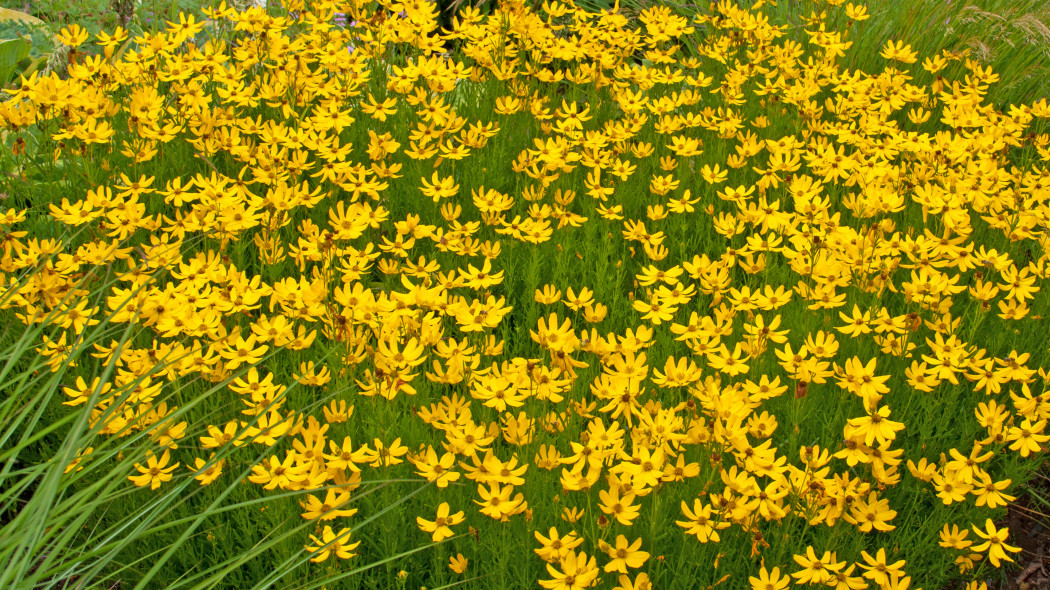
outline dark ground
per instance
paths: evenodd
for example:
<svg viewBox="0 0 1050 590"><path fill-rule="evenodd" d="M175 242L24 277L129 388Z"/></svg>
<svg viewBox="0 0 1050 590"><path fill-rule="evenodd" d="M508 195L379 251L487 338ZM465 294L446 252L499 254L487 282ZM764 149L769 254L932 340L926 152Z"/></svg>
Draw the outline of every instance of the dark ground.
<svg viewBox="0 0 1050 590"><path fill-rule="evenodd" d="M988 581L988 590L1050 590L1050 464L1044 464L1025 488L1018 490L1018 499L1009 506L1007 515L1001 523L1009 528L1009 538L1007 543L1021 548L1021 552L1012 555L1016 563L1005 565L999 572L993 572Z"/></svg>

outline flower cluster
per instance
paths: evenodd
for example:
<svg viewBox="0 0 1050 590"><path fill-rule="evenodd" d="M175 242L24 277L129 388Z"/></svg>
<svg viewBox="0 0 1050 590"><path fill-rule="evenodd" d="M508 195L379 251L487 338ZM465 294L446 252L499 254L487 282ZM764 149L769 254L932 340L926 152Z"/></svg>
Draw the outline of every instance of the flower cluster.
<svg viewBox="0 0 1050 590"><path fill-rule="evenodd" d="M146 432L157 447L130 482L154 490L183 475L209 486L225 477L217 451L266 450L244 481L262 492L299 492L293 509L318 526L305 544L311 560L348 559L363 549L350 533L363 476L412 477L433 484L433 502L417 506L418 542L447 540L469 556L486 529L526 523L539 585L549 589L673 586L677 546L687 542L711 582L773 590L795 585L896 588L940 581L945 559L965 574L986 558L997 567L1016 550L995 518L1046 448L1050 401L1038 334L1044 327L1050 188L1046 101L997 109L986 97L999 75L963 54L918 55L902 42L887 43L878 72L851 70L840 63L852 41L817 15L807 22L805 46L761 12L726 2L688 19L656 6L630 21L616 10L596 12L549 0L538 11L512 0L488 16L465 6L451 30L439 30L429 2L285 0L285 11L210 9L204 22L185 16L123 49L127 31L99 35L100 52L72 62L67 76L33 74L0 105L0 125L13 134L38 133L48 159L81 171L86 186L1 215L6 310L26 324L51 320L62 329L37 349L53 369L67 364L72 343L103 320L139 329L135 347L97 346L94 357L118 368L104 380L88 368L65 390L71 411L85 411L104 437ZM225 400L203 419L180 412L172 393L189 381L219 384ZM28 214L68 230L56 237L26 230ZM862 22L866 8L829 0L820 5ZM74 25L59 38L75 49L88 35ZM467 572L468 558L458 553L448 567Z"/></svg>

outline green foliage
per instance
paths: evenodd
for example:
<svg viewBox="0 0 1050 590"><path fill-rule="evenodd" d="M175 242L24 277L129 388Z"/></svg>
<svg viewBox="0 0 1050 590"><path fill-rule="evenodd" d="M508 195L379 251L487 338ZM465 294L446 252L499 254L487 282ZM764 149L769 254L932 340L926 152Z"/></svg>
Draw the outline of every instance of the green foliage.
<svg viewBox="0 0 1050 590"><path fill-rule="evenodd" d="M20 76L29 76L43 66L47 60L47 56L38 56L34 59L30 58L32 50L31 42L22 38L16 39L0 40L0 87L5 87Z"/></svg>
<svg viewBox="0 0 1050 590"><path fill-rule="evenodd" d="M875 0L855 3L867 6L871 19L852 23L838 10L827 6L829 26L852 30L853 45L842 64L864 71L873 71L880 66L878 53L888 39L904 41L924 56L937 54L941 51L967 51L984 65L990 66L1003 77L1003 82L991 91L990 98L1000 104L1018 104L1050 96L1050 5L1040 0L966 0L956 1L934 0ZM815 15L811 3L800 0L781 0L776 3L767 3L765 10L773 24L785 26L790 37L801 43L807 43L805 18ZM688 0L619 0L618 4L624 14L633 18L649 7L666 6L679 16L713 15L718 13L716 2L692 2ZM581 0L578 4L593 10L613 9L614 0ZM696 42L685 41L681 50L686 55L696 55ZM962 66L957 66L949 73L958 75ZM920 82L929 83L929 79L922 77Z"/></svg>
<svg viewBox="0 0 1050 590"><path fill-rule="evenodd" d="M21 75L28 76L45 66L54 48L54 40L50 30L45 22L26 13L0 7L0 87L6 87Z"/></svg>
<svg viewBox="0 0 1050 590"><path fill-rule="evenodd" d="M119 23L116 15L111 9L110 0L78 0L74 1L62 0L33 0L29 3L22 0L0 0L0 6L13 10L22 11L45 22L55 31L67 25L75 23L79 24L94 34L103 29L111 29Z"/></svg>
<svg viewBox="0 0 1050 590"><path fill-rule="evenodd" d="M63 385L70 383L75 373L95 375L106 381L112 377L122 351L137 338L133 329L112 324L108 318L85 330L71 346L67 363L49 368L33 348L41 339L56 334L53 314L27 330L6 323L0 334L0 482L0 580L0 587L12 590L83 588L265 588L294 576L302 581L307 558L301 551L303 535L310 523L287 526L247 543L237 532L260 527L265 520L259 497L245 493L240 481L259 458L245 462L231 458L232 447L219 448L200 470L219 464L236 473L225 486L204 487L182 473L159 493L151 494L129 486L128 477L141 473L135 466L157 445L144 433L126 432L116 438L99 433L99 424L91 425L88 412L65 412ZM164 395L164 403L180 405L170 417L177 421L201 411L229 381L196 388L187 387ZM345 571L312 572L303 588L319 588L419 551L412 550ZM165 358L152 369L113 392L118 399L133 395L136 388L160 376L181 358ZM356 531L397 508L420 491L416 489L377 507L355 525ZM365 481L355 503L390 485L388 481ZM101 363L90 356L97 346L107 343L116 347L110 361ZM87 401L91 405L102 392L96 387ZM98 276L88 276L84 281L101 287ZM35 273L26 273L19 281L32 281Z"/></svg>
<svg viewBox="0 0 1050 590"><path fill-rule="evenodd" d="M686 113L700 122L676 138L703 137L702 153L673 152L656 114L629 132L622 89L523 76L513 82L454 75L444 95L427 86L443 75L429 71L419 77L422 102L410 105L393 79L433 55L406 43L375 47L356 37L356 54L301 19L285 30L210 28L198 34L224 48L223 67L237 70L237 79L216 83L214 64L202 64L199 42L171 41L172 63L124 64L134 74L108 89L105 100L120 106L113 117L79 79L53 81L83 118L66 117L29 94L18 98L49 113L27 128L6 132L0 183L6 205L29 213L26 220L4 235L16 245L4 251L3 264L37 266L32 248L55 249L65 270L80 262L90 249L112 245L125 251L82 268L95 269L67 289L105 311L83 333L56 325L59 319L22 326L29 307L24 300L2 314L6 331L0 332L0 589L76 586L285 588L530 587L564 564L546 564L535 553L537 532L575 529L589 556L620 533L642 539L651 556L643 571L662 588L741 587L763 564L797 572L795 558L811 547L860 564L862 553L883 548L906 562L915 585L935 589L955 578L962 551L937 550L937 535L947 523L981 523L1003 509L976 505L972 496L946 505L908 463L929 460L995 434L975 420L975 407L989 399L1017 409L1011 424L1046 410L1040 384L1033 402L1018 402L1021 377L993 394L978 390L967 372L986 365L1001 371L1018 351L1033 354L1027 365L1045 367L1047 289L1018 297L1029 313L1023 323L984 307L965 288L998 278L994 260L968 258L968 270L954 270L963 251L934 255L919 248L949 248L949 213L970 213L994 198L998 209L972 215L973 232L965 234L970 254L992 248L1027 271L1046 263L1044 178L1030 169L1047 144L1001 144L1004 134L980 138L998 147L989 154L978 151L970 128L949 128L937 118L913 124L898 105L889 121L915 136L938 136L944 145L908 145L899 155L859 132L846 157L892 190L858 201L857 182L831 173L817 188L826 202L805 212L792 176L812 174L819 181L828 145L855 131L851 117L871 123L867 95L826 80L804 104L782 102L783 90L751 95L760 80L750 80L740 103L715 92L732 66L706 57L700 67L717 81L684 99L685 83L653 85L643 91L666 115ZM200 441L221 424L259 425L251 397L229 391L247 367L231 367L229 375L176 370L175 345L195 340L150 318L173 319L170 304L219 322L214 308L244 307L221 317L222 329L198 338L248 334L265 316L284 314L322 336L304 350L274 346L253 367L292 386L268 403L292 410L299 419L324 416L326 443L352 438L356 449L396 439L410 451L449 443L422 415L454 397L472 403L470 423L498 426L518 411L483 402L477 387L512 359L545 370L565 359L533 335L554 311L582 344L567 354L588 361L558 401L528 395L520 410L537 420L536 438L520 444L498 435L493 453L532 464L520 488L530 503L527 513L498 523L474 509L478 497L467 477L442 488L423 485L409 463L368 470L351 503L362 514L350 522L363 560L311 564L304 548L327 524L302 517L306 493L323 494L330 485L311 490L266 489L246 480L268 459L317 454L292 435L231 445L214 453ZM1024 78L1044 57L1037 26L1024 15L999 15L956 7L873 3L871 20L847 23L840 8L824 21L849 35L853 45L838 65L892 80L901 71L927 86L937 80L916 64L888 64L878 54L888 38L913 43L921 58L942 49L967 49L1003 68L988 97L973 89L994 115L977 127L998 130L1004 102L1041 96L1037 77ZM691 352L667 325L702 316L729 335L753 328L759 316L790 329L790 347L819 332L837 335L851 328L850 310L909 321L879 337L839 335L840 351L827 358L877 360L877 375L887 378L889 391L873 396L853 395L841 368L818 381L787 373L783 348L759 337L748 354L749 374L737 375L704 365L705 379L686 386L650 386L636 396L647 406L616 418L588 385L610 370L610 357L642 352L647 376L677 357L708 363L716 354ZM586 457L544 471L534 460L544 443L567 455L593 440L588 427L598 419L630 429L624 451L605 463L630 468L631 454L665 431L651 423L666 410L682 422L658 425L699 440L675 447L698 474L649 488L634 528L604 517L597 495L607 481L571 491L565 484L584 471ZM761 439L793 470L777 471L794 488L781 517L734 519L720 543L700 542L680 530L681 505L750 487L726 481L730 469L761 471L762 485L778 485L768 466L750 462ZM511 172L508 164L546 137L578 140L568 126L551 136L552 117L534 111L586 108L588 132L607 130L630 138L610 142L600 152L637 168L616 181L604 170L608 202L584 194L587 172L564 159L587 148L573 142L552 180ZM442 383L419 375L448 359L430 350L410 380L415 391L387 399L364 391L380 367L393 365L381 349L421 337L418 317L434 312L443 331L433 345L456 344L481 352L498 339L504 352L482 355L464 382ZM121 406L148 380L164 384L165 424L186 423L172 455L184 464L159 490L131 488L140 464L160 447L155 428L125 425L103 434L107 408ZM835 469L818 477L806 454L815 446L834 453L844 449L844 423L865 418L872 398L906 426L892 442L901 454L893 474L867 461L823 460ZM814 518L825 487L838 478L868 487L895 510L894 530L861 532L862 523ZM501 133L464 159L403 156L419 130L443 136L435 111L454 108L468 123L498 122ZM652 264L664 271L709 255L718 274L681 279L702 287L672 312L673 321L642 320L637 304L651 287L640 282ZM466 330L448 307L491 296L504 298L513 311L489 333ZM397 173L384 178L373 200L358 193L353 178L330 181L317 172L327 166L397 162ZM1014 493L1039 463L1007 450L1008 442L989 442L996 455L984 467ZM431 517L439 501L470 512L448 545L429 543L416 516ZM770 145L769 157L805 156L804 165L775 162L791 173L761 172L767 154L733 167L726 186L707 179L706 168ZM395 252L411 216L433 231L458 232L451 243L426 234L406 249L356 271L361 252ZM98 386L78 410L66 405L65 386L124 372L111 407ZM533 243L506 232L513 218L582 220ZM588 310L539 301L538 290L591 292L608 317L592 320ZM150 297L142 317L114 321L109 298L132 284ZM140 4L132 30L159 30L187 2ZM808 42L799 3L784 1L767 11L792 40ZM786 287L795 299L763 311L740 301L739 289ZM787 393L767 400L746 401L737 396L745 380L761 376L780 378ZM908 374L921 357L950 368L931 391L919 391ZM324 196L312 205L274 212L283 189L300 184ZM504 279L480 290L454 283L495 259ZM824 307L802 295L822 283L846 282L841 306ZM384 220L366 223L357 237L332 238L345 204L354 224L382 208ZM461 188L443 203L420 194L420 179L450 178ZM939 302L906 291L916 272L935 267ZM496 220L472 194L486 188L512 197L506 216ZM295 376L306 361L331 368L332 381L308 388ZM69 335L70 353L48 365L35 353L42 343ZM684 53L699 56L703 41L730 34L706 23L685 41ZM369 117L365 97L397 98L398 113L390 118ZM316 131L351 111L354 123L321 131L349 155L318 148ZM778 428L751 435L740 408L778 419ZM666 251L627 237L627 222L644 221ZM387 300L339 305L333 290L356 288ZM163 193L176 181L194 181L193 200L174 205ZM366 156L377 133L402 144L389 158ZM78 206L105 207L106 214L80 223L58 220ZM102 121L115 132L112 141L81 140L87 124ZM653 63L634 51L618 73L628 80ZM163 357L140 375L117 360L147 354ZM347 402L357 407L353 420L327 418L327 403ZM456 552L470 553L472 573L457 577L447 565ZM224 460L227 474L208 487L192 478ZM1023 212L1038 236L1015 237L1008 221ZM943 204L923 201L925 185L944 182ZM732 202L727 186L763 187L759 194ZM902 208L865 215L879 200L901 197ZM673 176L680 186L658 194L650 182L657 176ZM689 209L668 216L666 198L697 200ZM404 271L419 256L438 263L441 271ZM160 154L139 156L132 144L147 135ZM134 197L96 194L100 187L134 193L129 184L150 185ZM273 226L254 222L241 229L229 229L247 216L268 214ZM123 238L119 223L142 206L138 224ZM512 47L535 72L547 65L519 46ZM858 109L813 114L838 98ZM440 303L418 303L427 288L446 290ZM961 62L940 74L951 81L970 75ZM673 5L675 13L695 17L710 6ZM199 255L222 271L185 270ZM166 255L158 242L177 241L177 257L159 266ZM484 74L483 56L452 55ZM983 187L986 165L1003 179L1002 186ZM1029 118L1016 126L1045 134L1045 121ZM520 95L524 106L514 113L496 103ZM938 343L947 332L961 342L956 353ZM584 510L583 520L562 519L565 507ZM198 86L168 75L183 66ZM616 353L582 348L605 339ZM298 56L281 55L304 35ZM443 427L463 426L449 409ZM795 226L770 220L778 214L795 218ZM515 389L535 390L534 374ZM18 285L46 283L27 273ZM954 23L951 35L935 29L937 23ZM891 347L914 346L915 353L896 354ZM446 137L441 149L467 145ZM70 18L56 7L55 27ZM176 129L157 143L162 124ZM133 113L135 100L155 110ZM336 66L353 55L356 69Z"/></svg>

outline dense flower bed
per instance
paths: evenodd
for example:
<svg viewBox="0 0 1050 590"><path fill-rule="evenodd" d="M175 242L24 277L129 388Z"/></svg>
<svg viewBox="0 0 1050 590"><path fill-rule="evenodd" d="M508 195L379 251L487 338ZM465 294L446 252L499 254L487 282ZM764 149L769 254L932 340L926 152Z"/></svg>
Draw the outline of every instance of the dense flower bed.
<svg viewBox="0 0 1050 590"><path fill-rule="evenodd" d="M288 1L281 11L210 9L207 22L184 16L158 35L102 34L87 52L88 34L74 25L60 36L73 50L67 76L33 74L0 107L0 119L16 163L35 156L56 184L27 184L1 220L8 318L61 326L38 349L57 370L83 333L111 324L133 326L130 348L102 342L71 373L61 414L88 412L101 444L143 432L155 443L127 484L142 487L127 502L148 502L151 491L192 478L205 487L242 477L239 495L262 499L278 525L301 519L315 523L294 548L319 565L385 557L439 540L390 584L439 585L472 576L478 586L739 588L778 589L792 584L855 588L939 588L946 579L1000 565L1018 550L997 521L1044 454L1050 408L1045 361L1048 194L1047 102L1000 107L984 99L998 75L962 54L919 56L903 43L888 43L871 72L843 68L851 32L826 27L826 13L814 14L799 33L726 1L689 19L657 6L640 13L637 28L617 11L592 13L555 1L534 10L510 1L488 16L466 7L442 36L429 2ZM385 520L388 540L367 543L351 526L376 506L360 495L375 480L403 480L400 490L429 484ZM90 446L67 469L74 482L106 476L105 460ZM829 1L819 8L862 22L866 8ZM178 400L213 384L221 388L190 408ZM239 534L265 537L267 524Z"/></svg>

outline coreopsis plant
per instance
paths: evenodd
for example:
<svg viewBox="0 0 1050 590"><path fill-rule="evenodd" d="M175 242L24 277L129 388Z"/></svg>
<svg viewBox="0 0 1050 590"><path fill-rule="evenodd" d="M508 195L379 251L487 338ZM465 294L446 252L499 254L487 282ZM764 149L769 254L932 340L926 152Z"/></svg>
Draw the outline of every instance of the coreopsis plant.
<svg viewBox="0 0 1050 590"><path fill-rule="evenodd" d="M34 344L48 371L67 371L66 399L46 414L57 422L80 415L102 440L147 440L125 481L131 506L183 480L201 490L201 506L226 498L208 491L228 484L256 513L236 521L250 540L299 525L310 528L272 550L296 578L360 573L354 563L407 557L400 576L369 573L379 583L437 586L462 581L499 588L785 587L791 583L851 588L932 587L1006 563L1016 550L999 518L1036 467L1050 438L1045 341L1048 202L1046 100L1000 106L988 97L1000 76L965 53L922 55L898 38L860 69L845 66L856 30L835 26L837 14L859 22L869 17L865 6L820 0L800 31L772 22L764 10L722 1L687 18L660 6L630 20L617 9L589 12L572 3L503 1L490 15L465 6L444 30L430 2L291 0L238 12L223 4L133 38L123 30L95 38L101 53L22 81L0 108L6 141L34 140L3 158L18 171L37 165L54 175L49 186L12 174L3 180L13 204L3 216L3 311L13 323L58 325ZM90 358L71 356L79 337L104 320L132 332L127 346L98 341ZM185 570L214 548L206 537L185 550ZM182 397L210 385L217 390L187 411ZM90 463L96 444L73 453L72 473ZM70 27L59 40L83 48L84 32ZM252 583L270 583L273 574L255 570ZM380 511L395 498L407 509Z"/></svg>

